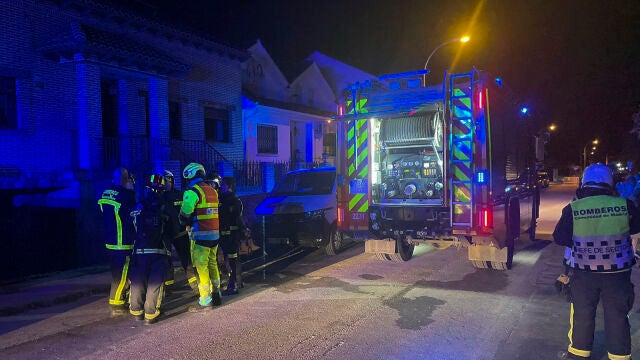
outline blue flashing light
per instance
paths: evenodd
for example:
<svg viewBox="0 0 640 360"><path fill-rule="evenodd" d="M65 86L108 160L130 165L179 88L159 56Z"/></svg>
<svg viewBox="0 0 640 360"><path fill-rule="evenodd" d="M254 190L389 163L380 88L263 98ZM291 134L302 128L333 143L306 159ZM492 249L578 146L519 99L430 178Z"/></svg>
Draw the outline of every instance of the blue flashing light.
<svg viewBox="0 0 640 360"><path fill-rule="evenodd" d="M502 87L502 79L501 77L497 77L496 79L495 77L495 83L496 83L498 87Z"/></svg>
<svg viewBox="0 0 640 360"><path fill-rule="evenodd" d="M521 114L525 115L527 114L529 110L528 107L524 106L520 109Z"/></svg>
<svg viewBox="0 0 640 360"><path fill-rule="evenodd" d="M481 170L477 172L476 171L475 177L476 183L479 184L486 184L488 180L488 174L487 170Z"/></svg>

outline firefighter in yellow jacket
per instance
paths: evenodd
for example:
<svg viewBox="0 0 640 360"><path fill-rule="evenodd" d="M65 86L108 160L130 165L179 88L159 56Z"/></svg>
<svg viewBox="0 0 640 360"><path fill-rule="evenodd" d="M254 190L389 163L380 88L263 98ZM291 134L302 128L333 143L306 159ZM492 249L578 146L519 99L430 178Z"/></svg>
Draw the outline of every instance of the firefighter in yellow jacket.
<svg viewBox="0 0 640 360"><path fill-rule="evenodd" d="M104 222L106 247L109 253L112 277L109 301L112 316L123 315L127 313L127 305L128 273L131 256L136 233L130 213L136 209L136 202L134 190L134 181L127 168L117 168L113 173L112 186L103 191L98 203Z"/></svg>
<svg viewBox="0 0 640 360"><path fill-rule="evenodd" d="M203 166L198 163L191 163L184 168L183 177L189 181L188 189L183 193L183 200L179 215L181 224L186 225L189 232L190 239L194 242L192 252L192 261L197 271L198 279L199 299L198 304L190 307L188 311L197 312L206 310L221 304L220 281L220 275L216 258L220 236L219 228L218 201L218 195L215 189L204 180L206 174Z"/></svg>
<svg viewBox="0 0 640 360"><path fill-rule="evenodd" d="M554 242L566 247L564 263L569 269L569 286L571 306L568 350L559 354L559 358L568 359L590 359L593 345L595 325L596 310L601 299L604 312L605 339L609 359L631 359L631 340L628 314L632 309L634 301L634 288L630 279L631 270L635 262L630 235L640 232L640 214L632 202L626 199L614 196L612 171L606 166L601 164L588 166L584 171L581 187L576 191L577 199L565 207L553 233Z"/></svg>

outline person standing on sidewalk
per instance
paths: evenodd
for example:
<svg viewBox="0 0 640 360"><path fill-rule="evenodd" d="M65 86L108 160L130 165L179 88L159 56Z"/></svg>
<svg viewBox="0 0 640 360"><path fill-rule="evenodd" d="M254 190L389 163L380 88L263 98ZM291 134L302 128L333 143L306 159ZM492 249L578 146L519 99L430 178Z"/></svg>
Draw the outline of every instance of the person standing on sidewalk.
<svg viewBox="0 0 640 360"><path fill-rule="evenodd" d="M604 310L605 338L609 359L631 359L631 340L628 314L632 309L634 301L634 286L630 279L631 269L635 263L634 254L630 235L640 232L640 213L631 200L615 196L612 172L606 165L596 164L585 168L580 189L576 190L577 199L565 207L553 233L554 243L571 248L565 254L564 264L569 268L569 283L571 304L568 352L561 352L558 357L565 359L590 359L593 344L596 310L601 299Z"/></svg>
<svg viewBox="0 0 640 360"><path fill-rule="evenodd" d="M127 313L126 298L129 265L131 252L135 238L135 229L130 214L136 207L136 202L134 190L134 179L126 168L118 168L113 172L112 181L112 186L103 191L98 203L103 218L105 229L105 244L109 254L112 279L109 300L112 316L123 315Z"/></svg>
<svg viewBox="0 0 640 360"><path fill-rule="evenodd" d="M235 192L236 182L234 177L224 177L221 185L220 206L220 213L221 235L220 245L224 254L225 265L229 272L229 281L223 295L227 296L237 294L240 287L242 287L241 272L241 264L238 257L242 238L245 228L242 216L243 208L242 202Z"/></svg>
<svg viewBox="0 0 640 360"><path fill-rule="evenodd" d="M192 259L198 275L199 300L197 304L189 308L189 312L197 312L210 309L212 305L221 305L220 282L220 275L217 262L217 254L220 235L219 230L218 195L215 189L204 180L206 174L203 166L198 163L191 163L183 169L183 177L189 181L189 187L184 193L180 213L180 222L187 227L190 239L194 241L192 253Z"/></svg>
<svg viewBox="0 0 640 360"><path fill-rule="evenodd" d="M130 314L139 320L144 320L146 325L155 323L160 315L160 308L164 295L164 284L171 254L169 249L171 244L163 234L169 221L169 215L167 211L169 205L165 203L163 193L166 188L166 182L163 176L159 174L153 174L150 178L145 190L145 197L134 213L137 234L134 246L131 270L131 289Z"/></svg>
<svg viewBox="0 0 640 360"><path fill-rule="evenodd" d="M189 285L194 292L198 294L198 288L197 279L191 258L191 242L185 227L179 223L179 215L182 203L182 194L175 186L175 179L173 173L165 169L163 175L166 182L166 189L164 192L164 198L169 216L169 222L165 231L168 242L173 244L187 279ZM167 274L167 280L164 285L172 286L175 278L173 266L170 261L170 267Z"/></svg>

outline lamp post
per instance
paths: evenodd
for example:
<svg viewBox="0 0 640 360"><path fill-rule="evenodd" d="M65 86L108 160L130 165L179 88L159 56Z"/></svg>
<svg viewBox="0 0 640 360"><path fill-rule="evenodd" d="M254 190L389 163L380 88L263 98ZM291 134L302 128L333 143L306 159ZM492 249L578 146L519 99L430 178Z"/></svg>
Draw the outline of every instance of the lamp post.
<svg viewBox="0 0 640 360"><path fill-rule="evenodd" d="M586 169L587 163L587 148L590 144L593 145L591 154L593 154L596 148L595 144L596 145L598 145L599 142L598 139L594 139L594 140L584 146L582 154L583 156L583 171L585 167Z"/></svg>
<svg viewBox="0 0 640 360"><path fill-rule="evenodd" d="M463 36L457 38L451 39L442 43L432 50L432 51L427 58L424 65L424 70L427 70L427 67L430 60L433 55L441 48L447 45L458 42L462 43L466 43L470 40L470 36ZM426 74L424 74L423 77L423 86L426 86Z"/></svg>

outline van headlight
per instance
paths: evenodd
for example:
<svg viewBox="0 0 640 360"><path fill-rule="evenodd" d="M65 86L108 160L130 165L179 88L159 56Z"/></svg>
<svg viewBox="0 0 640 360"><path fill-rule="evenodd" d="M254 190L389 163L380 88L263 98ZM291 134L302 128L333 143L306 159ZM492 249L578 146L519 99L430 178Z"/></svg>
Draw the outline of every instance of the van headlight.
<svg viewBox="0 0 640 360"><path fill-rule="evenodd" d="M325 209L317 209L319 210L315 210L307 212L304 213L306 219L312 220L324 218Z"/></svg>

